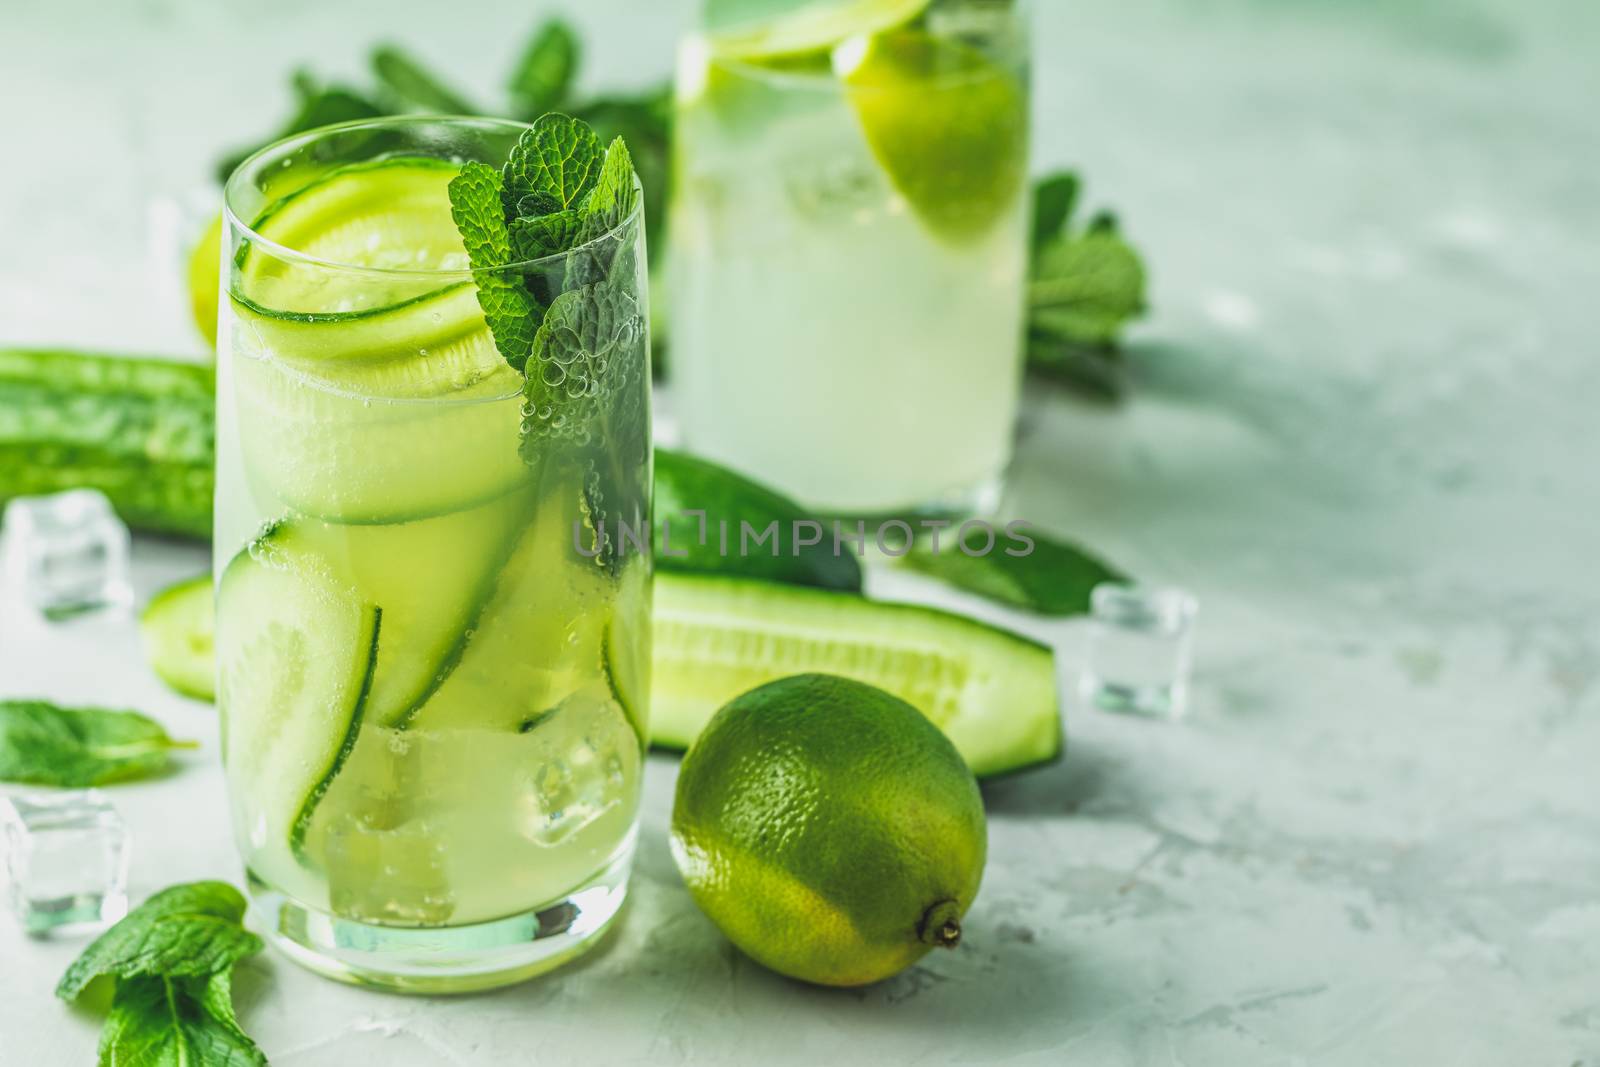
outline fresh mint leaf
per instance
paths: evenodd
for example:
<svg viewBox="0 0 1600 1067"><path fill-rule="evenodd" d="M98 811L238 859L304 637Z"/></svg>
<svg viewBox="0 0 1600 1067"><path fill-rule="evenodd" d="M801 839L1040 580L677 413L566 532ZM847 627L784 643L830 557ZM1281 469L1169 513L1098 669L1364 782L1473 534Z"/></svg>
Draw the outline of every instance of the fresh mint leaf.
<svg viewBox="0 0 1600 1067"><path fill-rule="evenodd" d="M1087 613L1093 588L1103 582L1127 580L1120 571L1081 548L1031 531L1028 535L1034 543L1029 555L1011 556L1001 544L985 554L972 556L963 551L953 534L943 539L936 553L928 540L919 541L901 563L912 570L998 602L1044 615L1061 616Z"/></svg>
<svg viewBox="0 0 1600 1067"><path fill-rule="evenodd" d="M230 975L223 972L206 977L141 977L119 982L102 1034L98 1054L101 1067L265 1067L268 1059L238 1025L232 1006Z"/></svg>
<svg viewBox="0 0 1600 1067"><path fill-rule="evenodd" d="M241 926L246 904L240 893L227 883L208 881L173 886L154 895L91 943L61 977L55 992L62 1000L73 1001L96 977L113 976L124 979L142 976L203 976L227 972L237 961L260 950L261 940Z"/></svg>
<svg viewBox="0 0 1600 1067"><path fill-rule="evenodd" d="M503 210L503 176L492 167L476 161L466 163L448 185L451 211L476 274L479 303L500 353L514 369L521 371L526 365L540 317L540 307L519 277L497 270L513 261L511 238Z"/></svg>
<svg viewBox="0 0 1600 1067"><path fill-rule="evenodd" d="M583 203L577 245L568 266L568 284L579 286L597 284L609 279L620 280L630 274L630 262L619 262L632 254L635 244L626 234L605 242L600 239L618 229L634 212L638 203L638 187L630 153L619 137L608 147L599 178Z"/></svg>
<svg viewBox="0 0 1600 1067"><path fill-rule="evenodd" d="M1028 291L1030 329L1072 344L1103 344L1115 341L1124 326L1144 311L1145 273L1140 257L1121 237L1111 216L1100 216L1083 235L1061 237L1047 243L1039 252Z"/></svg>
<svg viewBox="0 0 1600 1067"><path fill-rule="evenodd" d="M598 178L584 202L582 211L587 239L592 239L621 225L637 207L638 196L632 158L625 143L619 136L607 147Z"/></svg>
<svg viewBox="0 0 1600 1067"><path fill-rule="evenodd" d="M448 115L478 114L479 110L462 96L448 87L414 58L396 46L387 44L376 47L370 57L371 67L381 86L403 107Z"/></svg>
<svg viewBox="0 0 1600 1067"><path fill-rule="evenodd" d="M565 101L578 66L580 52L578 40L573 30L561 19L551 19L541 24L529 41L514 68L508 82L508 89L517 114L526 119L541 115L561 106Z"/></svg>
<svg viewBox="0 0 1600 1067"><path fill-rule="evenodd" d="M170 750L196 747L192 742L174 741L158 723L139 713L91 708L65 708L44 701L28 700L0 700L0 780L65 787L81 788L154 775L168 768Z"/></svg>
<svg viewBox="0 0 1600 1067"><path fill-rule="evenodd" d="M599 177L605 153L601 142L587 124L564 114L552 113L541 116L520 138L513 148L503 171L505 214L509 217L551 213L576 207L594 186Z"/></svg>
<svg viewBox="0 0 1600 1067"><path fill-rule="evenodd" d="M583 216L575 208L544 215L514 218L508 225L512 254L518 262L544 258L569 250L578 240Z"/></svg>
<svg viewBox="0 0 1600 1067"><path fill-rule="evenodd" d="M1034 187L1034 202L1032 247L1036 252L1052 239L1063 235L1076 205L1080 183L1076 174L1069 172L1059 172L1040 179Z"/></svg>

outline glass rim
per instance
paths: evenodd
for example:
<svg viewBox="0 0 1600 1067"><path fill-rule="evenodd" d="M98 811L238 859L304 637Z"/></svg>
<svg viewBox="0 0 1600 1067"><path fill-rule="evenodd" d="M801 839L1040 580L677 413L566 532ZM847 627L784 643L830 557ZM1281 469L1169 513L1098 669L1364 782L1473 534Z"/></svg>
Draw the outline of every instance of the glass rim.
<svg viewBox="0 0 1600 1067"><path fill-rule="evenodd" d="M708 69L714 67L750 81L781 89L822 93L867 95L896 90L886 86L849 86L831 69L825 76L819 72L807 72L764 65L758 61L719 53L713 41L715 34L701 26L683 37L682 49L700 49L699 57ZM992 74L971 70L938 74L928 80L934 89L946 89L990 78ZM1004 16L1006 28L1021 34L1028 34L1031 22L1031 4L1026 0L1019 0ZM1025 43L1004 57L1003 68L1009 70L1026 66L1028 49ZM848 39L828 51L830 58L835 49L868 39L859 35Z"/></svg>
<svg viewBox="0 0 1600 1067"><path fill-rule="evenodd" d="M333 271L379 276L460 282L509 273L530 273L565 261L572 252L604 242L628 230L640 221L644 208L643 189L636 172L634 176L635 205L633 210L613 228L568 250L541 257L485 268L420 268L363 266L319 257L283 245L259 234L253 222L245 222L235 210L234 201L244 174L259 169L263 161L339 133L368 129L396 129L428 125L489 128L520 133L532 128L531 124L510 119L464 115L417 115L413 114L354 120L321 126L284 137L255 150L237 165L224 183L222 213L226 229L240 233L249 246L277 259ZM354 159L351 164L368 161Z"/></svg>

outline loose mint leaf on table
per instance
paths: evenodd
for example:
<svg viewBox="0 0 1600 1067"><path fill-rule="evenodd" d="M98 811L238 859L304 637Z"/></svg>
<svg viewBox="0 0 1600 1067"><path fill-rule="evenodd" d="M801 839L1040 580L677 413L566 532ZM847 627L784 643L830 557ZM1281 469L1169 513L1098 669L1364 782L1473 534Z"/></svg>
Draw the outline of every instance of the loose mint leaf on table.
<svg viewBox="0 0 1600 1067"><path fill-rule="evenodd" d="M473 268L483 273L477 274L478 300L499 350L510 365L520 372L526 365L540 317L540 307L519 276L494 270L513 262L511 238L503 211L503 183L501 173L481 162L468 162L448 186L452 216L461 234Z"/></svg>
<svg viewBox="0 0 1600 1067"><path fill-rule="evenodd" d="M1127 580L1120 571L1081 548L1030 531L1034 546L1031 554L1014 557L998 546L985 555L968 556L952 538L945 539L936 553L928 540L919 541L902 561L905 567L1000 603L1055 617L1087 613L1093 588L1102 582Z"/></svg>
<svg viewBox="0 0 1600 1067"><path fill-rule="evenodd" d="M558 19L550 19L543 23L530 39L509 78L507 87L517 115L525 119L531 119L559 107L566 101L579 61L580 49L576 34L566 23Z"/></svg>
<svg viewBox="0 0 1600 1067"><path fill-rule="evenodd" d="M507 217L548 214L576 207L598 180L605 153L601 143L589 125L567 115L552 112L541 117L520 138L513 148L503 171L505 213Z"/></svg>
<svg viewBox="0 0 1600 1067"><path fill-rule="evenodd" d="M260 1067L268 1061L239 1025L232 1005L230 972L238 961L261 950L261 940L241 926L246 904L240 892L225 883L206 881L173 886L154 895L95 940L68 969L56 987L57 997L73 1002L95 978L111 977L117 983L99 1047L100 1064L140 1067Z"/></svg>
<svg viewBox="0 0 1600 1067"><path fill-rule="evenodd" d="M81 788L154 775L167 769L170 750L197 747L191 742L173 740L159 724L140 713L92 708L67 708L36 700L0 700L0 780L73 788Z"/></svg>
<svg viewBox="0 0 1600 1067"><path fill-rule="evenodd" d="M143 977L119 982L101 1037L98 1054L101 1067L264 1067L269 1061L238 1024L232 1005L230 976L225 972L206 977L186 978Z"/></svg>
<svg viewBox="0 0 1600 1067"><path fill-rule="evenodd" d="M413 57L395 45L383 44L374 49L370 58L372 70L382 87L402 107L449 115L479 114L479 109L445 84Z"/></svg>
<svg viewBox="0 0 1600 1067"><path fill-rule="evenodd" d="M174 886L155 894L96 939L70 966L56 986L56 996L71 1002L97 977L204 976L227 971L239 960L260 950L261 940L241 926L246 904L241 894L228 883L205 881Z"/></svg>

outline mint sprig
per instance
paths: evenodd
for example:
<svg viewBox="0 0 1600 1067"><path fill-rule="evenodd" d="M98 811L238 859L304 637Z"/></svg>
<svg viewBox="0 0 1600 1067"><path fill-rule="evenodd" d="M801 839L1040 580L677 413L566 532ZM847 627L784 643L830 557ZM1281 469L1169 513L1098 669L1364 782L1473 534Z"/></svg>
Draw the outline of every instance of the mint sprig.
<svg viewBox="0 0 1600 1067"><path fill-rule="evenodd" d="M72 788L81 788L155 775L167 769L171 750L197 747L191 742L173 740L159 723L137 712L86 708L68 708L37 700L0 700L0 780Z"/></svg>
<svg viewBox="0 0 1600 1067"><path fill-rule="evenodd" d="M605 153L602 143L588 124L564 114L550 113L541 117L521 136L511 152L502 172L505 187L503 195L507 218L545 215L576 207L597 182Z"/></svg>
<svg viewBox="0 0 1600 1067"><path fill-rule="evenodd" d="M1113 215L1101 212L1080 229L1072 225L1080 186L1076 175L1061 173L1042 179L1035 187L1032 259L1028 295L1027 365L1029 370L1111 399L1121 395L1126 385L1119 340L1125 326L1145 312L1146 273L1138 252L1123 238Z"/></svg>
<svg viewBox="0 0 1600 1067"><path fill-rule="evenodd" d="M111 978L117 983L99 1047L100 1064L186 1064L195 1067L263 1067L267 1059L237 1023L231 999L231 970L241 960L261 950L261 940L241 926L246 903L236 889L225 883L208 881L173 886L154 895L95 940L67 969L56 989L56 996L71 1003L97 978Z"/></svg>
<svg viewBox="0 0 1600 1067"><path fill-rule="evenodd" d="M510 269L514 264L556 256L611 230L625 218L618 205L631 207L635 193L631 160L619 139L607 150L587 124L564 114L544 114L518 140L500 171L480 162L468 162L448 186L452 214L477 277L479 302L500 353L515 370L526 371L548 303L556 298L550 278L537 272L525 277ZM614 253L597 270L587 269L584 278L567 277L568 287L589 283L609 272Z"/></svg>

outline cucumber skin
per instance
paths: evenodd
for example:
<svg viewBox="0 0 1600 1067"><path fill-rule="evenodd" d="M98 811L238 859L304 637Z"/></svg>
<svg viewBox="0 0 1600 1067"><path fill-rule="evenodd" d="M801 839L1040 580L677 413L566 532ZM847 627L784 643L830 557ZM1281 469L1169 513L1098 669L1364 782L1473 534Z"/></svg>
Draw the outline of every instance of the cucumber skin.
<svg viewBox="0 0 1600 1067"><path fill-rule="evenodd" d="M209 539L214 481L214 376L209 366L148 357L123 357L56 349L0 349L0 504L12 498L86 487L104 491L119 515L133 528L158 533Z"/></svg>
<svg viewBox="0 0 1600 1067"><path fill-rule="evenodd" d="M1052 673L1050 707L1027 714L1036 727L1031 740L1014 749L991 749L981 743L977 752L963 746L959 739L952 737L978 779L989 781L1058 762L1064 755L1065 746L1059 694L1054 692L1054 650L1045 643L967 616L929 605L872 600L850 592L824 590L731 575L658 575L654 593L658 627L664 605L670 615L680 587L683 593L720 590L733 597L752 594L790 600L790 607L808 601L819 605L829 601L840 607L853 603L882 621L895 616L909 625L920 618L940 621L942 625L955 625L987 639L998 638L1024 656L1046 658ZM650 746L658 751L683 752L691 748L696 737L663 731L664 723L652 722ZM656 669L652 700L661 700L663 671ZM707 703L701 726L719 709ZM657 657L667 650L659 638L652 643ZM1011 718L1025 709L1009 708L1002 712ZM780 604L772 616L774 620L786 617ZM790 674L822 669L797 666Z"/></svg>

